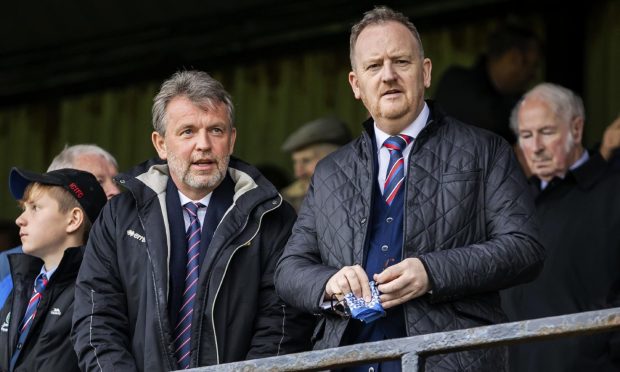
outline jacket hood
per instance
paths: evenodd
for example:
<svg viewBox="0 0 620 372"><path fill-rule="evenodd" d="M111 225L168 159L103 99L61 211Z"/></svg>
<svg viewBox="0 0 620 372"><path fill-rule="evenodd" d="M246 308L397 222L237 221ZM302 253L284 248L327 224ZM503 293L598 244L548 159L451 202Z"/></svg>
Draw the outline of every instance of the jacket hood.
<svg viewBox="0 0 620 372"><path fill-rule="evenodd" d="M169 168L166 162L156 158L145 161L127 172L119 175L115 178L120 184L130 190L139 203L145 202L152 198L165 193L167 184L169 177ZM228 173L235 184L233 202L236 203L242 196L248 194L251 190L257 201L272 198L279 195L275 187L253 166L235 157L231 156L228 167Z"/></svg>

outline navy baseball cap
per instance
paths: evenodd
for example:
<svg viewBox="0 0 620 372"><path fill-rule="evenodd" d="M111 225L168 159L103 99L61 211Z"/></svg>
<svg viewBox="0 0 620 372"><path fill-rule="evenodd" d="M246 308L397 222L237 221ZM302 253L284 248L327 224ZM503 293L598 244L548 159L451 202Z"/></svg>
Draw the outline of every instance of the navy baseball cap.
<svg viewBox="0 0 620 372"><path fill-rule="evenodd" d="M76 198L88 217L91 223L95 221L107 200L105 193L94 175L88 172L74 169L60 169L41 174L13 167L10 173L9 180L9 186L11 193L15 199L22 200L26 188L29 184L35 182L46 185L60 186L66 190Z"/></svg>

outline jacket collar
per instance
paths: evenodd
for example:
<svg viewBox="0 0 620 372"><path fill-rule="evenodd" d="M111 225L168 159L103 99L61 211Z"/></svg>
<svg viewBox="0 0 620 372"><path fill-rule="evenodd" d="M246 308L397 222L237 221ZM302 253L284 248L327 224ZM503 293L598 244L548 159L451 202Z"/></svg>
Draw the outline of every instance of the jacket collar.
<svg viewBox="0 0 620 372"><path fill-rule="evenodd" d="M577 168L567 172L564 179L554 178L545 189L541 191L540 188L541 181L538 177L534 176L530 178L530 183L536 186L539 193L549 189L550 190L565 182L573 182L580 188L584 190L588 190L598 183L600 179L604 176L608 169L609 165L598 152L590 152L590 158L583 164Z"/></svg>
<svg viewBox="0 0 620 372"><path fill-rule="evenodd" d="M446 115L442 108L433 100L427 99L425 101L428 106L430 112L427 121L426 125L419 135L417 139L423 138L427 136L431 133L435 131L444 123L444 119ZM363 126L365 132L370 138L374 140L374 120L371 116L370 118L363 122L362 126Z"/></svg>
<svg viewBox="0 0 620 372"><path fill-rule="evenodd" d="M231 156L228 168L228 173L234 184L234 190L233 203L245 210L253 208L256 204L275 197L279 195L275 188L257 169L250 165L235 157ZM153 159L139 165L128 172L120 175L116 177L119 183L131 191L139 205L147 202L154 198L165 194L169 175L169 169L167 164L157 159Z"/></svg>
<svg viewBox="0 0 620 372"><path fill-rule="evenodd" d="M23 253L13 254L8 256L12 274L15 282L25 283L25 285L31 285L43 266L43 261L36 257ZM83 255L83 247L77 247L67 248L64 252L62 259L52 278L55 284L67 281L75 281Z"/></svg>
<svg viewBox="0 0 620 372"><path fill-rule="evenodd" d="M592 188L605 174L608 168L608 164L598 152L590 153L590 158L583 164L569 173L573 175L578 185L585 190Z"/></svg>

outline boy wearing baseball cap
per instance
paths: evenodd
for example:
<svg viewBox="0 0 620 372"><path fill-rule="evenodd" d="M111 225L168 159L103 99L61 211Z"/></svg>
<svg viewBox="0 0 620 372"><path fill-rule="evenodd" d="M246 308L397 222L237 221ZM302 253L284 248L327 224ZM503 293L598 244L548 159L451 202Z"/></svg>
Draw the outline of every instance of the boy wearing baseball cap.
<svg viewBox="0 0 620 372"><path fill-rule="evenodd" d="M11 193L19 202L23 212L15 221L19 227L24 254L9 255L9 260L14 288L0 313L0 371L33 371L44 370L70 372L79 370L77 360L70 341L71 320L73 308L75 280L82 260L83 250L90 228L107 200L105 193L94 176L90 173L73 169L61 169L41 174L12 168L9 179Z"/></svg>

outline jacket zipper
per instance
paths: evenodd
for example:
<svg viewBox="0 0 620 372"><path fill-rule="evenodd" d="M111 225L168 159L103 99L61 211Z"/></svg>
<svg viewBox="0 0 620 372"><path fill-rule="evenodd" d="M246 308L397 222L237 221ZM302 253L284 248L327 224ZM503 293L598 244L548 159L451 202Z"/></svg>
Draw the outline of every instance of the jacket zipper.
<svg viewBox="0 0 620 372"><path fill-rule="evenodd" d="M404 192L403 199L404 197L403 216L403 227L402 225L403 232L401 246L401 262L405 259L405 255L406 227L407 206L408 182L404 182ZM414 141L412 148L408 156L407 169L411 163L411 159L414 153L414 150L418 150L417 149L419 142L418 140L422 138L422 135L426 132L428 127L433 123L433 120L431 119L420 132L417 137ZM411 336L410 335L409 328L406 323L407 323L407 319L406 308L403 303L402 309L403 313L403 318L405 321L405 329L407 337ZM407 174L405 177L407 180L411 172L407 172Z"/></svg>
<svg viewBox="0 0 620 372"><path fill-rule="evenodd" d="M368 246L371 226L372 210L372 206L369 209L368 214L366 218L366 227L364 233L364 237L362 249L362 262L358 263L364 268L366 263L366 249ZM373 190L376 187L375 184L378 171L375 167L374 156L371 156L370 162L372 162L371 167L373 170L371 174L371 181L370 200L371 204L372 204ZM363 136L364 145L369 148L370 152L366 153L372 155L375 150L372 148L373 142L369 135L365 131ZM366 146L366 142L368 145Z"/></svg>
<svg viewBox="0 0 620 372"><path fill-rule="evenodd" d="M268 213L278 208L282 203L282 197L280 196L279 203L271 209L267 210L260 216L259 220L259 224L253 236L249 240L242 244L236 247L230 256L226 264L224 272L215 295L211 311L211 321L215 344L216 358L216 363L220 365L219 350L217 336L214 319L214 312L217 299L219 293L227 272L229 265L237 251L241 248L245 246L249 246L260 230L262 222L263 217ZM250 215L248 215L243 226L240 230L241 232L246 227L248 222L250 218ZM204 296L203 301L203 309L204 307L207 296Z"/></svg>
<svg viewBox="0 0 620 372"><path fill-rule="evenodd" d="M162 322L160 308L160 301L159 296L157 292L157 284L155 280L154 271L154 266L147 243L146 248L147 255L153 271L151 275L151 279L153 283L154 298L156 302L157 319L159 326L159 338L161 349L166 351L166 359L168 363L168 367L171 371L176 368L176 361L171 364L170 355L167 351L168 347L167 343L164 337L164 328ZM142 230L146 232L145 224L139 211L137 199L134 194L134 200L136 204L137 215L141 225Z"/></svg>

